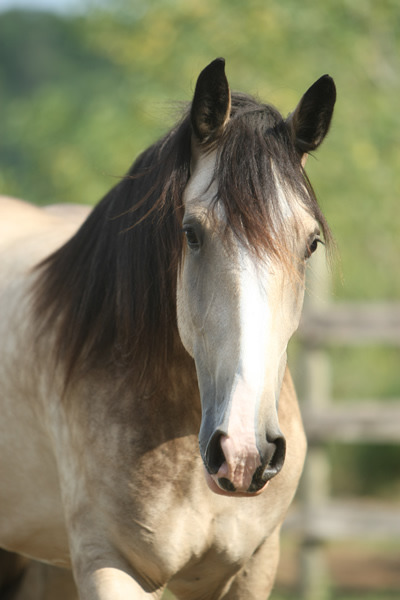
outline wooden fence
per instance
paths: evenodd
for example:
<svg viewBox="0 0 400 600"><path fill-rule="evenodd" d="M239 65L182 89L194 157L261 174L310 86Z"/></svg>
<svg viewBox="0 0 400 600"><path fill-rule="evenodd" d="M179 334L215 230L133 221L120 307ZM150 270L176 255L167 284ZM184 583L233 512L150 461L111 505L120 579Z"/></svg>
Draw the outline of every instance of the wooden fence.
<svg viewBox="0 0 400 600"><path fill-rule="evenodd" d="M332 398L330 364L327 349L333 345L348 346L376 343L400 347L400 304L337 304L330 302L329 280L325 267L321 263L322 251L313 264L308 282L308 292L302 321L298 336L301 344L302 370L302 383L300 395L303 416L309 444L308 456L302 482L300 509L288 517L287 527L301 535L302 543L300 573L303 600L323 600L329 597L324 550L324 542L342 539L400 539L400 502L382 510L375 509L359 500L350 502L335 500L330 496L330 469L326 442L343 443L387 443L400 444L400 399L387 402L378 399L341 403L335 403Z"/></svg>

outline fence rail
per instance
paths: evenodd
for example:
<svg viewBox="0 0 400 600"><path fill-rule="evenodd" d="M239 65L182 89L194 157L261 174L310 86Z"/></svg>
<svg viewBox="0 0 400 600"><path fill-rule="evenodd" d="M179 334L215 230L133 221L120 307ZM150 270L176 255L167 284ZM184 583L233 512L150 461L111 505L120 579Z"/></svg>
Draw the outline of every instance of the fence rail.
<svg viewBox="0 0 400 600"><path fill-rule="evenodd" d="M346 345L361 344L375 342L395 346L400 346L400 304L379 303L375 304L367 303L343 303L330 305L329 308L317 309L305 312L299 332L300 336L306 344L322 346L337 344Z"/></svg>
<svg viewBox="0 0 400 600"><path fill-rule="evenodd" d="M309 443L322 443L334 441L348 443L365 443L363 442L400 444L400 400L391 400L383 402L375 401L349 402L323 407L303 410L303 419Z"/></svg>
<svg viewBox="0 0 400 600"><path fill-rule="evenodd" d="M289 514L285 523L286 529L308 540L321 541L329 541L346 540L355 538L366 541L380 539L400 539L400 511L391 505L373 505L367 502L361 503L357 501L331 500L320 506L314 507L308 514L303 510L296 510Z"/></svg>

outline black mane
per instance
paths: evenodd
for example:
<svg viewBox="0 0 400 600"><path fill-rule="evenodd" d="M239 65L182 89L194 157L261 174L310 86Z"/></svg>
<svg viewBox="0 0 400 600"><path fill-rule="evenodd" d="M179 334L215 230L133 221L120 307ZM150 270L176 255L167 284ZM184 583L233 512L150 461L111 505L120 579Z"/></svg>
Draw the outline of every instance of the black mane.
<svg viewBox="0 0 400 600"><path fill-rule="evenodd" d="M34 290L36 318L45 328L56 327L56 358L65 365L67 381L82 370L107 366L122 367L137 383L162 381L176 338L176 277L182 254L183 240L181 225L183 213L182 198L190 173L192 127L189 113L164 137L140 155L128 173L99 203L75 235L63 246L37 266L38 276ZM280 185L296 194L320 223L326 237L329 232L308 180L300 164L300 157L285 121L275 109L242 94L233 94L231 116L221 137L214 143L217 153L215 176L218 192L214 202L222 203L227 216L227 225L243 242L256 251L261 248L280 256L284 261L284 250L276 245L277 228L285 230L285 221L280 213L276 177Z"/></svg>

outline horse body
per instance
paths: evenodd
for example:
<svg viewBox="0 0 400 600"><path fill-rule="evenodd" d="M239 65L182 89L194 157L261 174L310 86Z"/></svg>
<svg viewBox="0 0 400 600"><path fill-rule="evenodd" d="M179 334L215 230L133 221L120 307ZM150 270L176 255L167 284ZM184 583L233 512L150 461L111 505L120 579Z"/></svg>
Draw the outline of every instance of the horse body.
<svg viewBox="0 0 400 600"><path fill-rule="evenodd" d="M8 348L2 364L2 381L9 382L10 390L2 388L3 403L1 447L2 467L2 514L7 515L0 523L2 545L7 548L61 566L71 567L65 513L68 496L73 493L74 501L91 505L91 527L118 548L145 589L160 590L165 582L183 598L217 597L240 568L254 553L279 528L293 495L304 459L305 443L301 422L289 374L286 378L281 395L282 429L294 454L287 458L280 478L271 482L263 495L253 499L250 512L246 506L246 499L217 496L210 491L205 483L197 438L201 417L195 370L182 352L181 362L187 375L163 399L162 423L156 414L156 428L151 425L157 406L143 406L129 390L115 389L115 383L97 373L87 381L80 395L90 400L74 404L75 389L60 404L52 374L42 376L38 362L46 363L46 356L40 357L29 346L21 356L20 350L28 332L18 327L27 305L21 301L14 316L9 314L8 325L21 334L21 340L13 339L18 356L13 356ZM10 377L10 370L18 364L18 376ZM43 213L43 220L53 227L55 222ZM22 272L33 265L21 264ZM171 422L175 438L171 440ZM265 565L263 571L272 580ZM263 579L258 575L263 592ZM87 556L91 550L81 550ZM181 410L186 402L187 412ZM66 487L61 495L60 485Z"/></svg>
<svg viewBox="0 0 400 600"><path fill-rule="evenodd" d="M0 202L1 218L0 233L1 255L0 326L1 352L0 369L1 376L2 428L0 444L2 484L0 491L2 514L7 516L0 521L2 546L46 560L51 560L60 554L67 556L68 552L64 550L67 540L61 503L56 462L49 432L43 398L52 393L45 376L45 370L38 360L33 341L32 323L25 316L31 312L29 288L33 277L29 272L35 264L71 236L78 224L76 219L62 221L49 215L44 211L18 200L1 197ZM37 502L32 502L32 498L41 499Z"/></svg>
<svg viewBox="0 0 400 600"><path fill-rule="evenodd" d="M2 199L0 295L0 395L2 406L0 457L2 484L0 491L0 546L52 564L72 568L80 597L89 600L160 597L166 584L180 599L266 598L271 590L279 554L279 529L293 497L303 465L306 444L294 388L286 364L286 344L298 324L304 288L304 257L316 244L319 215L284 189L280 175L275 179L276 205L270 216L272 233L268 242L255 247L250 234L251 216L218 202L223 194L217 184L218 144L228 130L231 112L235 114L221 61L214 61L199 77L190 119L138 162L136 169L89 214L73 207L39 209L11 199ZM333 106L324 81L325 99L313 89L284 127L298 132L307 120L309 145L319 144L328 129ZM137 190L149 172L148 159L172 157L168 144L180 137L185 138L184 158L162 189ZM175 182L182 180L175 210L167 204L158 211L140 198L170 198ZM280 268L280 234L292 232L285 249L289 264ZM160 282L166 290L156 301L151 291ZM301 179L302 148L295 162ZM300 194L308 195L307 184L300 183ZM136 307L133 290L142 292ZM284 228L275 213L284 213ZM318 125L308 128L311 117Z"/></svg>

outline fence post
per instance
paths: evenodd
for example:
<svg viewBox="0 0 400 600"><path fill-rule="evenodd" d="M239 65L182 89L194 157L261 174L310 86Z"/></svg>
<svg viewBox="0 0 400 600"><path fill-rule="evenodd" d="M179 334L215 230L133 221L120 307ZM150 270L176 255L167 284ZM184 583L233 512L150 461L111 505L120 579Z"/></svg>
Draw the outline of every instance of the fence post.
<svg viewBox="0 0 400 600"><path fill-rule="evenodd" d="M304 532L302 541L300 563L301 581L301 596L303 600L326 600L329 596L329 577L325 559L324 542L313 534L312 521L316 511L327 503L330 493L330 467L325 447L318 445L309 444L307 458L303 476L300 496L301 500ZM306 414L314 409L322 408L331 402L331 381L330 362L326 351L310 343L303 344L303 352L302 359L304 378L301 391L301 402ZM310 311L314 313L326 309L329 302L331 285L329 275L325 261L325 253L320 251L314 255L308 271L306 296L304 311Z"/></svg>

